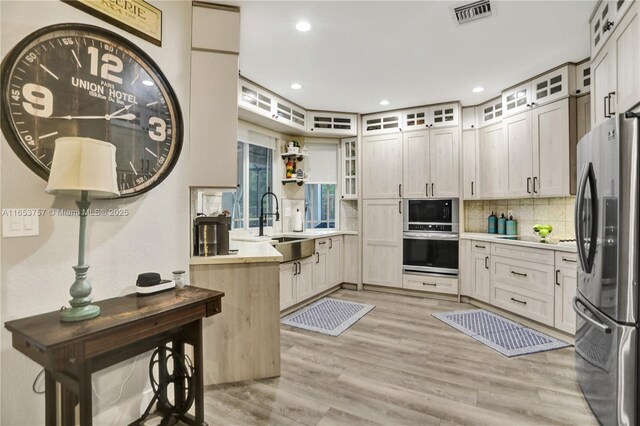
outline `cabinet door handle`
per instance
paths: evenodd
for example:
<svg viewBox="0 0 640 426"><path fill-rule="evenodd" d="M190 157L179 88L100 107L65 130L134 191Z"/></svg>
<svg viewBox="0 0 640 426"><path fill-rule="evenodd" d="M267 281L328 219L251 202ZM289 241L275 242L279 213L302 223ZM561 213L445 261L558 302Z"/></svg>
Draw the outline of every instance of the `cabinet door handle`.
<svg viewBox="0 0 640 426"><path fill-rule="evenodd" d="M428 197L428 191L429 185L427 182L425 185L426 196Z"/></svg>
<svg viewBox="0 0 640 426"><path fill-rule="evenodd" d="M527 274L525 273L520 273L515 271L511 271L511 274L522 277L527 277Z"/></svg>
<svg viewBox="0 0 640 426"><path fill-rule="evenodd" d="M301 273L301 262L298 262L298 275L302 274Z"/></svg>
<svg viewBox="0 0 640 426"><path fill-rule="evenodd" d="M329 249L332 249L332 238L329 238L329 244L330 242Z"/></svg>
<svg viewBox="0 0 640 426"><path fill-rule="evenodd" d="M537 194L536 183L536 182L538 179L537 175L536 177L533 177L533 191L536 195Z"/></svg>
<svg viewBox="0 0 640 426"><path fill-rule="evenodd" d="M607 101L608 107L609 118L615 114L615 111L612 111L611 108L611 97L613 94L614 96L616 92L610 92L607 97L608 99Z"/></svg>
<svg viewBox="0 0 640 426"><path fill-rule="evenodd" d="M527 193L531 194L530 186L531 182L531 178L529 176L527 179Z"/></svg>
<svg viewBox="0 0 640 426"><path fill-rule="evenodd" d="M489 269L489 258L487 255L485 258L485 269Z"/></svg>
<svg viewBox="0 0 640 426"><path fill-rule="evenodd" d="M425 286L432 286L434 287L438 285L436 283L432 283L422 282L422 285Z"/></svg>
<svg viewBox="0 0 640 426"><path fill-rule="evenodd" d="M399 197L402 197L402 184L400 184L398 185L399 189Z"/></svg>
<svg viewBox="0 0 640 426"><path fill-rule="evenodd" d="M319 254L320 253L316 252L316 259L317 257L316 264L320 263L319 262Z"/></svg>
<svg viewBox="0 0 640 426"><path fill-rule="evenodd" d="M555 275L555 283L558 287L559 286L561 285L559 280L559 276L560 270L556 270Z"/></svg>
<svg viewBox="0 0 640 426"><path fill-rule="evenodd" d="M473 197L474 193L474 183L472 180L471 185L471 194Z"/></svg>
<svg viewBox="0 0 640 426"><path fill-rule="evenodd" d="M511 300L518 303L525 305L528 303L526 301L522 301L514 298L512 297L509 299Z"/></svg>
<svg viewBox="0 0 640 426"><path fill-rule="evenodd" d="M562 259L563 262L576 263L578 262L576 261L578 260L574 259L567 258L563 256Z"/></svg>
<svg viewBox="0 0 640 426"><path fill-rule="evenodd" d="M431 193L432 195L431 194L432 197L435 196L434 183L432 183L431 186Z"/></svg>
<svg viewBox="0 0 640 426"><path fill-rule="evenodd" d="M402 214L402 201L399 201L399 213Z"/></svg>
<svg viewBox="0 0 640 426"><path fill-rule="evenodd" d="M294 262L294 271L293 275L296 276L297 274L297 262Z"/></svg>
<svg viewBox="0 0 640 426"><path fill-rule="evenodd" d="M605 96L603 99L603 111L605 119L610 117L607 112L607 100L609 96Z"/></svg>

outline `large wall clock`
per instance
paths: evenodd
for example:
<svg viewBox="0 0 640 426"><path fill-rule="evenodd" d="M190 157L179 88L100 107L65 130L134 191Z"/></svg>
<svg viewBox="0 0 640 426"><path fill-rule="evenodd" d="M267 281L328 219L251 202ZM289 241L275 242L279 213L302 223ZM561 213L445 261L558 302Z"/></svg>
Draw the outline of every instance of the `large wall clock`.
<svg viewBox="0 0 640 426"><path fill-rule="evenodd" d="M118 182L122 197L137 195L156 186L170 173L180 155L183 133L182 115L177 98L169 83L154 61L137 46L117 34L94 26L79 24L60 24L43 28L27 36L3 59L1 76L3 105L1 118L2 130L13 150L33 171L46 180L53 156L54 142L58 137L69 136L89 137L110 142L117 147L116 154Z"/></svg>

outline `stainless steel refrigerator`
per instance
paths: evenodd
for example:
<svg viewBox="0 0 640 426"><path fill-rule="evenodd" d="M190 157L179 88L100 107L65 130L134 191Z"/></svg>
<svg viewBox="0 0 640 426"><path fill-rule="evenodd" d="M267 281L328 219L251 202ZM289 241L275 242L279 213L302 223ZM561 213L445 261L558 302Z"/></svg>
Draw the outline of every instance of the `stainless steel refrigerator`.
<svg viewBox="0 0 640 426"><path fill-rule="evenodd" d="M576 197L575 224L578 253L578 291L573 303L577 316L575 348L578 380L587 401L600 423L604 425L638 425L640 400L638 388L640 370L638 369L639 315L638 271L639 229L638 213L639 209L639 142L640 114L629 113L614 116L594 129L580 140L577 147L578 185Z"/></svg>

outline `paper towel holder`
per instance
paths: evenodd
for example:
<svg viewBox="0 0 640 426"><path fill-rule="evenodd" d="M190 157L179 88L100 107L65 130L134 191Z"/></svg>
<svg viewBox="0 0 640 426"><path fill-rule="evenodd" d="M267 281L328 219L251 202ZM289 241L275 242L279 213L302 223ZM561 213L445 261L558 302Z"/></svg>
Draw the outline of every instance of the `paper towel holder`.
<svg viewBox="0 0 640 426"><path fill-rule="evenodd" d="M296 212L294 213L293 220L293 232L303 232L303 225L302 214L299 209L296 209Z"/></svg>

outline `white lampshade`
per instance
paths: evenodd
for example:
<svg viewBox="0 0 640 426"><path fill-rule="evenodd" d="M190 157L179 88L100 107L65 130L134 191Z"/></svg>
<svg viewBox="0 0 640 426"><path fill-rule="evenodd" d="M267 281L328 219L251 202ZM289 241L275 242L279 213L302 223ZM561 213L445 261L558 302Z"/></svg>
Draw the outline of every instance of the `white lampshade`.
<svg viewBox="0 0 640 426"><path fill-rule="evenodd" d="M88 191L88 198L111 198L119 195L119 190L117 184L117 177L115 156L116 148L113 144L89 138L75 137L62 137L55 140L55 148L46 192L55 195L80 195L81 191Z"/></svg>

